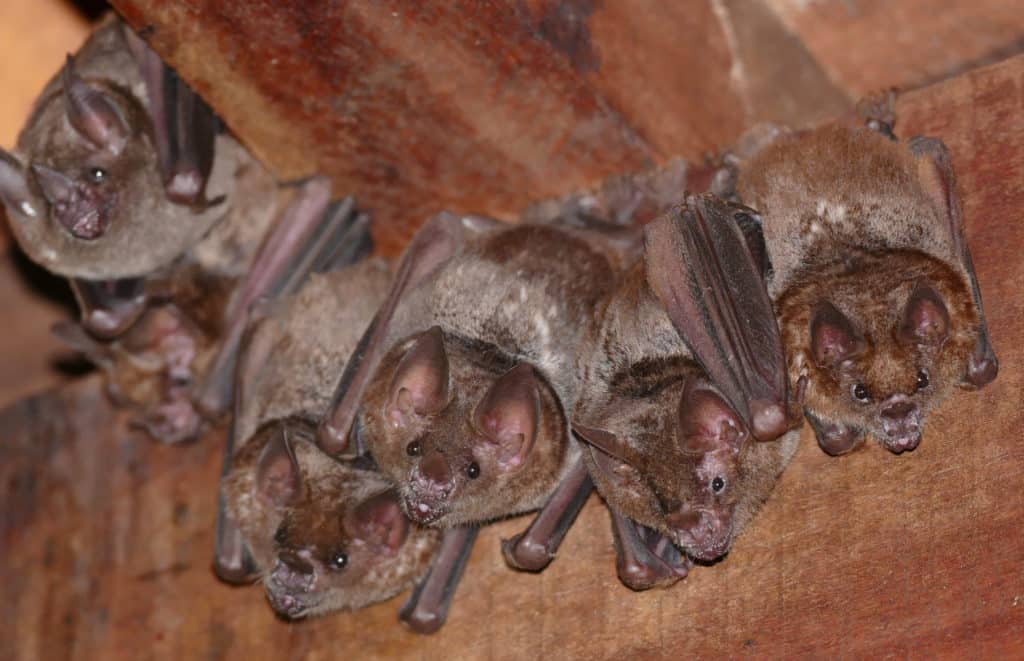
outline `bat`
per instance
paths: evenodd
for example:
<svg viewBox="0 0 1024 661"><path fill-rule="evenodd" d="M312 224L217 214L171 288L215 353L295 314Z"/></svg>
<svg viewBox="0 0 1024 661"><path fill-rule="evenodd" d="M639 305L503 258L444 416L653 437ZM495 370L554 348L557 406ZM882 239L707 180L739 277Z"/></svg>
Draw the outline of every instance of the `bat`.
<svg viewBox="0 0 1024 661"><path fill-rule="evenodd" d="M112 17L105 21L45 89L19 138L15 153L0 152L0 190L16 240L31 258L52 271L69 278L81 311L81 330L64 323L54 330L103 369L115 400L138 409L137 424L165 443L194 439L204 417L218 416L230 400L232 368L247 309L257 298L283 294L276 289L296 286L287 279L316 267L306 262L322 252L348 250L353 259L367 251L366 218L351 212L350 202L329 207L330 187L324 179L312 179L295 188L282 188L243 148L227 135L216 133L217 121L211 110L124 24Z"/></svg>
<svg viewBox="0 0 1024 661"><path fill-rule="evenodd" d="M966 240L953 170L946 147L936 138L893 139L891 112L882 117L867 118L872 129L839 124L799 133L780 131L737 160L734 188L740 200L763 211L765 240L773 271L768 286L777 310L786 351L789 376L801 394L804 413L814 429L819 444L828 454L839 455L857 448L870 435L895 454L912 450L919 444L927 415L957 387L979 389L997 377L998 363L988 331L980 291Z"/></svg>
<svg viewBox="0 0 1024 661"><path fill-rule="evenodd" d="M645 258L633 266L608 298L597 330L588 340L580 375L581 393L572 415L574 432L586 445L583 455L592 480L611 510L620 580L635 590L670 584L685 576L693 560L711 561L726 553L767 496L797 447L798 433L790 431L796 416L790 404L781 340L763 278L765 267L757 230L760 221L756 211L706 195L686 197L684 203L645 227Z"/></svg>
<svg viewBox="0 0 1024 661"><path fill-rule="evenodd" d="M320 434L321 447L334 456L358 453L364 446L400 492L406 514L416 523L446 528L480 523L542 507L565 477L579 470L579 449L570 436L565 410L575 397L574 360L587 318L613 280L615 250L601 251L601 242L572 228L533 224L509 226L488 219L444 213L432 219L417 234L403 256L391 291L341 380L341 387Z"/></svg>
<svg viewBox="0 0 1024 661"><path fill-rule="evenodd" d="M237 374L235 415L225 461L214 565L217 575L228 582L243 583L261 577L270 604L279 614L292 619L339 610L352 610L387 599L421 580L400 615L415 632L435 632L444 622L454 591L443 587L458 582L477 532L471 527L442 532L413 525L402 513L396 491L366 458L339 463L315 446L316 421L328 404L342 367L388 291L389 269L382 260L376 259L313 276L294 295L262 303L252 310Z"/></svg>

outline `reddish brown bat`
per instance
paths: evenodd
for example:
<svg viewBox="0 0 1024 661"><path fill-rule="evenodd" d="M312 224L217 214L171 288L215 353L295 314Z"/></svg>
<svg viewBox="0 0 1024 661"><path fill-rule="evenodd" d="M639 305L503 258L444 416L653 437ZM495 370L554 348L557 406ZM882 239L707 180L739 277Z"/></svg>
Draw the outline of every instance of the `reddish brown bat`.
<svg viewBox="0 0 1024 661"><path fill-rule="evenodd" d="M105 369L114 396L141 409L140 423L159 439L172 442L194 437L200 422L196 398L211 412L221 411L229 398L231 368L246 309L257 297L279 294L276 288L302 270L305 257L338 248L347 229L365 224L346 207L328 209L330 189L325 180L313 180L293 191L282 188L242 147L227 135L217 135L215 115L125 26L111 15L43 91L12 153L0 152L0 189L17 243L35 261L70 280L81 310L81 327L63 323L57 332ZM363 229L355 227L350 249L359 254Z"/></svg>
<svg viewBox="0 0 1024 661"><path fill-rule="evenodd" d="M427 634L443 624L453 594L443 588L458 581L475 536L475 529L459 529L444 533L414 525L402 514L397 492L366 458L340 463L322 452L314 444L316 421L328 405L342 369L387 292L391 273L382 260L368 260L347 268L312 277L296 295L265 304L254 310L237 378L236 409L222 486L222 509L218 521L215 569L228 582L247 582L260 576L272 608L289 618L357 608L386 599L422 580L402 611L402 617L416 630Z"/></svg>
<svg viewBox="0 0 1024 661"><path fill-rule="evenodd" d="M996 377L998 364L988 332L979 289L965 236L955 179L946 148L938 139L918 137L902 143L891 138L891 119L873 121L879 131L839 124L799 133L778 132L740 160L735 177L739 198L763 212L765 239L773 271L769 284L782 328L790 376L802 394L804 410L824 451L839 455L858 447L866 436L873 436L894 453L912 450L919 444L927 415L957 387L980 389Z"/></svg>
<svg viewBox="0 0 1024 661"><path fill-rule="evenodd" d="M573 412L573 429L589 446L583 455L594 483L612 511L620 579L634 590L669 584L686 575L692 559L709 562L723 555L763 502L796 449L799 434L792 432L775 441L793 424L780 337L763 279L764 262L758 237L759 218L753 210L705 195L692 198L645 228L645 255L609 296L595 333L589 338L580 372L582 393Z"/></svg>

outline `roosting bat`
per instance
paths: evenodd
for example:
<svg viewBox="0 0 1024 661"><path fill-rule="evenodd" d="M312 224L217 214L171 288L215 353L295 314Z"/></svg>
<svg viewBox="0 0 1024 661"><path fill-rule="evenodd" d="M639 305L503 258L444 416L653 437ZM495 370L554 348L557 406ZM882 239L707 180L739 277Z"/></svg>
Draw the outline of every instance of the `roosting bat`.
<svg viewBox="0 0 1024 661"><path fill-rule="evenodd" d="M581 365L581 393L573 414L573 430L590 446L583 454L593 481L612 510L620 579L635 590L668 584L686 575L691 559L709 561L723 555L769 493L797 447L798 433L792 432L775 442L792 424L781 342L763 280L764 265L756 211L706 195L687 198L684 204L645 227L645 255L610 296L597 329L584 350L587 361Z"/></svg>
<svg viewBox="0 0 1024 661"><path fill-rule="evenodd" d="M156 437L169 442L193 438L201 421L193 401L201 396L208 411L218 412L229 398L231 365L247 307L258 297L279 294L289 275L303 272L302 256L345 246L355 257L364 247L362 221L345 207L325 213L331 191L325 181L313 180L297 190L287 208L289 194L231 137L215 134L216 120L211 111L123 24L110 17L44 91L19 138L16 154L0 153L0 188L17 241L30 257L55 273L69 277L81 310L81 328L64 323L57 332L105 369L114 398L142 408L141 424ZM354 223L353 236L342 238Z"/></svg>
<svg viewBox="0 0 1024 661"><path fill-rule="evenodd" d="M254 312L237 377L236 412L222 489L223 509L218 524L215 568L222 579L240 583L261 575L269 601L276 611L290 618L361 607L393 596L426 574L402 612L418 632L434 631L443 623L452 594L443 587L458 580L475 536L475 529L459 529L445 533L416 526L403 517L396 490L367 461L339 462L321 452L314 443L316 422L328 404L343 366L388 291L389 272L382 260L368 260L348 268L314 276L296 295L263 305Z"/></svg>
<svg viewBox="0 0 1024 661"><path fill-rule="evenodd" d="M741 161L735 174L738 197L763 212L765 239L773 271L769 284L786 346L789 376L802 394L804 410L824 451L839 455L859 446L867 434L875 437L896 454L918 446L927 414L949 395L954 385L977 389L994 380L999 368L988 332L978 286L964 232L955 180L947 151L939 139L918 137L902 143L891 138L889 122L875 121L880 131L837 125L795 134L781 133Z"/></svg>

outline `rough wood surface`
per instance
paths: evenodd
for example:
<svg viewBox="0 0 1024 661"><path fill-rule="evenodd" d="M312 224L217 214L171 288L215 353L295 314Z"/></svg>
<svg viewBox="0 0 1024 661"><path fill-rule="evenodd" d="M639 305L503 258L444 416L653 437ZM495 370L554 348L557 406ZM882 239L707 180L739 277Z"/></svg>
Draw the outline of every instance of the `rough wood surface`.
<svg viewBox="0 0 1024 661"><path fill-rule="evenodd" d="M800 452L757 521L722 563L695 569L687 580L668 590L636 594L615 580L607 515L593 498L553 564L543 575L514 574L502 564L498 540L520 529L523 520L506 521L483 532L444 630L430 638L416 637L395 623L401 597L363 612L292 624L275 619L257 587L231 588L216 583L210 570L214 498L222 436L215 431L191 447L163 448L132 434L104 404L94 380L17 404L0 414L0 483L6 496L0 514L1 552L0 658L310 658L444 658L829 657L1006 658L1024 655L1024 455L1021 451L1024 324L1024 224L1018 221L1024 202L1024 58L1016 58L901 98L897 130L903 134L925 132L941 136L951 149L962 189L969 235L1002 368L999 380L980 393L959 393L932 415L921 448L898 458L875 446L838 460L823 456L806 430Z"/></svg>
<svg viewBox="0 0 1024 661"><path fill-rule="evenodd" d="M734 139L754 119L804 120L833 113L849 102L775 16L760 3L754 11L732 12L734 2L703 0L678 5L651 0L562 0L431 2L298 2L114 0L113 4L211 104L245 143L283 179L305 176L319 170L331 176L339 190L357 192L360 202L374 213L375 238L384 253L396 253L426 217L445 208L510 217L530 202L596 183L609 175L680 155L696 159ZM774 56L766 59L746 47L753 44Z"/></svg>

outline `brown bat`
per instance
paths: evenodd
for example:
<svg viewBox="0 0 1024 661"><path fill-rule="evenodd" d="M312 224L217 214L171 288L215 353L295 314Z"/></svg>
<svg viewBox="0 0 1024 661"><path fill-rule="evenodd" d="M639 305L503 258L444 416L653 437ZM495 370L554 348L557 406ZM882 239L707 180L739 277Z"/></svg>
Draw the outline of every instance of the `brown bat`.
<svg viewBox="0 0 1024 661"><path fill-rule="evenodd" d="M851 451L870 434L895 453L914 449L920 441L927 414L949 395L955 385L976 390L995 379L998 368L964 231L955 180L946 148L938 139L917 137L903 143L890 138L892 117L872 123L878 130L836 125L800 133L778 132L741 160L734 176L739 199L762 210L766 243L773 271L768 287L775 303L787 353L789 375L802 394L804 410L823 449L832 455Z"/></svg>
<svg viewBox="0 0 1024 661"><path fill-rule="evenodd" d="M506 226L486 219L443 214L428 222L406 250L392 291L342 380L337 401L321 435L321 444L330 454L356 453L365 446L389 478L399 487L406 513L421 524L444 527L483 522L541 507L564 478L584 473L565 412L575 398L574 364L581 337L595 306L614 281L616 251L606 248L600 238L575 229L545 225Z"/></svg>
<svg viewBox="0 0 1024 661"><path fill-rule="evenodd" d="M319 450L314 443L316 421L329 403L340 372L389 289L390 272L382 260L367 260L347 268L312 277L296 295L264 304L254 311L237 377L236 410L222 484L222 509L218 522L215 570L227 582L246 582L261 576L271 606L289 619L361 607L391 597L423 577L401 615L418 632L429 633L442 625L453 594L442 588L460 576L476 533L475 529L458 529L445 534L411 524L402 514L397 492L364 458L350 463L336 461Z"/></svg>
<svg viewBox="0 0 1024 661"><path fill-rule="evenodd" d="M327 209L331 190L326 181L313 179L292 192L283 188L239 145L227 135L216 135L216 117L122 22L110 16L44 90L20 137L14 154L0 152L0 195L5 201L12 230L24 252L43 266L70 279L81 310L81 327L63 323L56 332L104 368L114 398L142 409L140 424L161 440L173 442L195 437L201 419L194 401L202 398L205 410L219 413L230 399L231 369L246 310L258 297L279 295L289 276L316 267L303 259L347 245L354 258L366 249L364 221L344 206Z"/></svg>
<svg viewBox="0 0 1024 661"><path fill-rule="evenodd" d="M798 433L792 432L775 442L792 424L781 341L763 280L764 263L758 236L759 219L755 211L705 195L694 197L645 228L645 254L610 295L595 333L589 338L580 371L581 395L573 412L573 430L589 445L583 455L594 483L612 512L620 579L634 590L669 584L686 575L692 559L709 562L724 554L770 492L797 447Z"/></svg>

